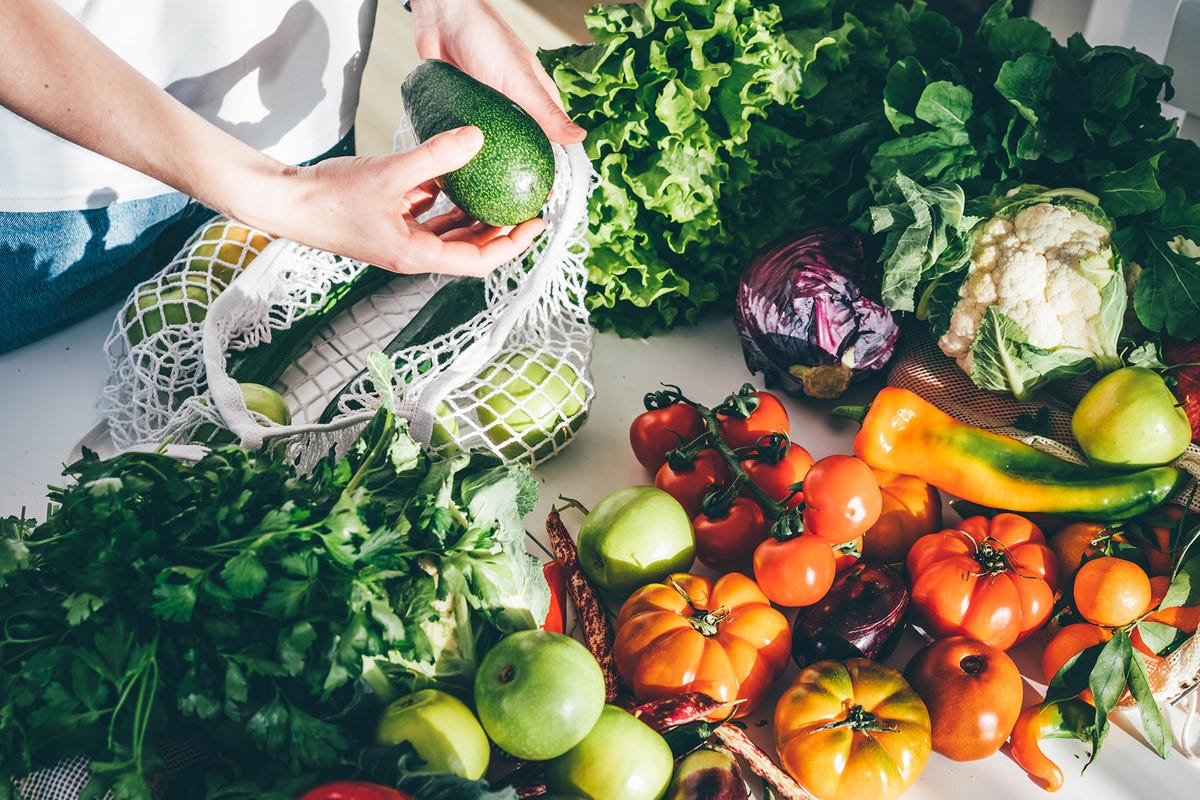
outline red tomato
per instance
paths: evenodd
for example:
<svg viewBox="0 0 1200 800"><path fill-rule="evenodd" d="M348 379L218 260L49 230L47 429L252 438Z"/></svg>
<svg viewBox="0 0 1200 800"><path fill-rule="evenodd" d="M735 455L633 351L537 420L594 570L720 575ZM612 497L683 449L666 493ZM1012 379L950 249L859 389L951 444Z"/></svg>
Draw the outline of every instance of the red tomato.
<svg viewBox="0 0 1200 800"><path fill-rule="evenodd" d="M783 606L796 607L811 605L824 597L833 584L836 574L836 557L828 542L810 535L802 535L782 540L769 537L755 549L753 558L754 576L763 592L773 602Z"/></svg>
<svg viewBox="0 0 1200 800"><path fill-rule="evenodd" d="M934 641L917 652L906 667L904 676L926 704L931 718L933 750L957 761L977 760L995 753L1006 742L1023 707L1023 682L1017 666L1003 650L969 637L957 636Z"/></svg>
<svg viewBox="0 0 1200 800"><path fill-rule="evenodd" d="M696 543L696 556L704 564L721 573L740 571L747 572L752 569L753 555L757 546L768 537L770 525L760 505L753 500L745 497L734 498L725 516L714 518L702 513L696 516L693 521Z"/></svg>
<svg viewBox="0 0 1200 800"><path fill-rule="evenodd" d="M693 406L681 402L662 408L648 410L635 417L630 426L629 433L631 447L638 461L650 472L656 472L664 463L668 452L704 434L707 429L703 418Z"/></svg>
<svg viewBox="0 0 1200 800"><path fill-rule="evenodd" d="M919 537L942 530L942 500L939 490L917 477L871 468L882 494L882 508L879 520L866 532L863 549L863 557L878 563L902 563L912 545Z"/></svg>
<svg viewBox="0 0 1200 800"><path fill-rule="evenodd" d="M731 448L748 447L755 444L761 437L776 433L789 434L790 430L787 412L780 400L773 394L763 391L757 391L738 396L746 405L748 416L741 416L732 412L733 408L728 400L717 412L720 436Z"/></svg>
<svg viewBox="0 0 1200 800"><path fill-rule="evenodd" d="M688 469L675 470L670 462L664 463L659 469L655 478L655 486L673 496L693 518L701 513L701 504L704 497L711 489L723 487L733 478L728 465L721 454L714 450L707 449L697 453Z"/></svg>
<svg viewBox="0 0 1200 800"><path fill-rule="evenodd" d="M919 538L909 551L906 564L911 583L911 602L917 622L935 639L955 635L967 635L1006 650L1041 628L1051 614L1058 573L1057 559L1038 528L1028 518L1012 513L999 513L992 520L980 515L962 521L957 527Z"/></svg>
<svg viewBox="0 0 1200 800"><path fill-rule="evenodd" d="M305 793L299 800L416 800L410 795L388 786L361 781L353 781L347 780L327 783L316 787Z"/></svg>
<svg viewBox="0 0 1200 800"><path fill-rule="evenodd" d="M813 458L807 450L798 444L791 443L782 459L774 462L760 459L746 459L740 463L748 478L766 494L778 503L787 500L786 506L791 507L803 502L803 494L798 492L793 496L791 487L803 481L813 463Z"/></svg>
<svg viewBox="0 0 1200 800"><path fill-rule="evenodd" d="M835 544L852 541L862 535L876 523L880 515L883 503L881 491L869 466L854 455L834 454L814 462L804 480L805 502L803 516L805 532Z"/></svg>

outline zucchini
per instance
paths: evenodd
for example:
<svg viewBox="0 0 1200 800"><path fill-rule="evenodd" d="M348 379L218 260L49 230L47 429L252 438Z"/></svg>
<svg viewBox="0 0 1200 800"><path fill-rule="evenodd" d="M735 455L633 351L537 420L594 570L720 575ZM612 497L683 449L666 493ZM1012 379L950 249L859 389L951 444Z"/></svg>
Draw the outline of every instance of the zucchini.
<svg viewBox="0 0 1200 800"><path fill-rule="evenodd" d="M460 277L448 282L438 289L403 328L381 349L384 354L390 356L412 346L428 342L471 320L487 306L484 280L472 277ZM368 371L364 368L341 389L329 402L319 418L319 423L329 423L340 413L339 405L342 399ZM424 372L433 367L435 363L431 359L419 365L420 372ZM369 380L363 385L366 392L371 393L375 389ZM351 408L346 411L362 410L358 408Z"/></svg>
<svg viewBox="0 0 1200 800"><path fill-rule="evenodd" d="M397 274L370 265L351 280L332 287L323 304L297 320L289 328L273 332L271 340L250 349L230 352L227 357L226 370L229 376L241 383L247 382L273 386L287 368L309 349L312 340L322 325L382 287Z"/></svg>

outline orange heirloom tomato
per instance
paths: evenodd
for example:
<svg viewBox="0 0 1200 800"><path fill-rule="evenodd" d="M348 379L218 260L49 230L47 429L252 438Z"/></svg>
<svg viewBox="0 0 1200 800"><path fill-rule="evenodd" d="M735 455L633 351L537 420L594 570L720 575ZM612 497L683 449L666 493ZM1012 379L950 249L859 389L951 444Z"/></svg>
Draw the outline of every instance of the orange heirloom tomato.
<svg viewBox="0 0 1200 800"><path fill-rule="evenodd" d="M1041 628L1051 614L1058 575L1057 558L1046 543L1040 529L1024 516L1002 512L990 520L982 515L963 520L958 527L922 537L910 549L906 563L911 583L911 602L917 622L935 639L955 635L967 635L1006 650Z"/></svg>
<svg viewBox="0 0 1200 800"><path fill-rule="evenodd" d="M898 671L872 660L854 658L841 662L827 659L804 668L780 698L774 714L775 742L784 768L819 800L891 800L910 788L924 768L931 753L931 721L925 704Z"/></svg>
<svg viewBox="0 0 1200 800"><path fill-rule="evenodd" d="M691 692L702 692L720 701L742 700L734 716L746 716L762 702L776 676L787 667L790 657L790 632L787 620L770 602L752 579L740 573L729 573L717 579L677 572L661 583L653 583L636 590L622 605L615 624L615 658L618 672L641 702Z"/></svg>
<svg viewBox="0 0 1200 800"><path fill-rule="evenodd" d="M882 508L878 521L867 530L863 540L862 558L878 563L902 563L913 543L920 537L942 529L942 499L937 488L914 476L873 468L871 470L882 494Z"/></svg>

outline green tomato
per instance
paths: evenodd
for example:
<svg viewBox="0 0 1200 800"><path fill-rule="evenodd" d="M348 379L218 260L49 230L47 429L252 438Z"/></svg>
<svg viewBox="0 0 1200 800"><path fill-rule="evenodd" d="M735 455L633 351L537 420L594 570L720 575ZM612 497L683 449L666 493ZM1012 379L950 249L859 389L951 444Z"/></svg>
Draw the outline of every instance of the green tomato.
<svg viewBox="0 0 1200 800"><path fill-rule="evenodd" d="M582 740L596 722L605 703L605 686L602 672L594 657L580 642L566 635L543 630L524 630L505 636L489 650L480 664L474 680L474 702L485 731L495 744L516 758L528 760L543 760L560 755Z"/></svg>
<svg viewBox="0 0 1200 800"><path fill-rule="evenodd" d="M1143 367L1123 367L1102 377L1082 398L1073 412L1071 423L1072 432L1088 461L1097 466L1119 469L1137 469L1170 463L1185 451L1191 440L1191 428L1186 414L1161 376L1154 371Z"/></svg>
<svg viewBox="0 0 1200 800"><path fill-rule="evenodd" d="M549 355L532 351L508 353L484 370L479 377L482 382L475 395L480 404L476 414L486 436L499 447L505 458L519 458L530 448L538 458L551 454L554 446L564 444L581 424L584 405L584 389L581 379L568 363L551 359Z"/></svg>
<svg viewBox="0 0 1200 800"><path fill-rule="evenodd" d="M630 486L616 490L605 497L591 509L578 532L578 549L580 566L591 581L604 590L623 597L641 586L662 580L671 573L690 570L695 554L695 538L690 518L678 501L668 493L653 486Z"/></svg>
<svg viewBox="0 0 1200 800"><path fill-rule="evenodd" d="M391 702L384 710L378 722L375 739L378 745L387 746L410 743L423 763L421 771L439 773L452 773L470 780L479 780L486 772L490 759L490 743L480 723L468 707L454 696L436 689L424 689Z"/></svg>
<svg viewBox="0 0 1200 800"><path fill-rule="evenodd" d="M550 791L578 795L596 800L656 800L665 794L673 773L674 757L666 740L657 732L625 710L607 704L595 725L583 740L562 755L547 762L545 766L546 785Z"/></svg>

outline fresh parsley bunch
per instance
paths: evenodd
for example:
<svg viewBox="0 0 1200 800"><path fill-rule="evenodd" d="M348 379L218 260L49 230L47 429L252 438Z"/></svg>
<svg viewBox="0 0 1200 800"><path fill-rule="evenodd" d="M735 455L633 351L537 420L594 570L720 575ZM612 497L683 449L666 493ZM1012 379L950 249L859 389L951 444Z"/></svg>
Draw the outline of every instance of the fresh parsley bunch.
<svg viewBox="0 0 1200 800"><path fill-rule="evenodd" d="M0 796L9 796L13 780L81 753L92 759L89 793L111 788L117 798L150 797L146 778L165 766L160 747L166 736L193 736L246 775L285 774L331 767L373 730L349 730L335 718L359 685L365 657L385 660L404 688L434 684L453 691L469 685L477 657L504 632L536 626L547 610L549 593L537 563L525 550L523 519L536 501L536 486L526 469L469 452L431 461L391 413L381 409L345 458L326 460L309 476L263 454L223 446L192 465L158 453L126 453L107 460L90 453L67 470L74 483L49 495L57 505L42 525L7 519L0 530Z"/></svg>

